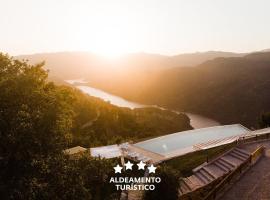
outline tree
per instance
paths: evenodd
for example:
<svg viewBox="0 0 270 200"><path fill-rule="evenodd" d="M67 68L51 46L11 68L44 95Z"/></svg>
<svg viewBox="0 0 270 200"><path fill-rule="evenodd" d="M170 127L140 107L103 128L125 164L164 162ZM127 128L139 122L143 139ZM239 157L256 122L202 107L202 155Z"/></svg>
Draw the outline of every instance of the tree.
<svg viewBox="0 0 270 200"><path fill-rule="evenodd" d="M144 200L165 200L163 199L170 200L176 200L178 199L179 179L179 173L175 170L165 165L162 165L161 167L157 169L155 176L159 177L161 178L161 182L155 184L155 190L151 191L146 191L144 196Z"/></svg>
<svg viewBox="0 0 270 200"><path fill-rule="evenodd" d="M32 65L27 64L27 62L15 60L6 55L0 54L0 148L1 166L0 175L1 184L0 189L0 193L16 199L26 195L32 184L37 181L34 177L39 170L45 160L52 156L61 154L62 150L68 145L69 132L72 124L72 94L62 87L57 87L52 83L47 82L47 72L42 69L43 63Z"/></svg>
<svg viewBox="0 0 270 200"><path fill-rule="evenodd" d="M0 161L0 199L52 199L56 200L71 199L107 199L112 195L118 195L114 187L108 184L108 179L112 171L115 164L115 160L94 159L90 157L89 152L84 156L74 159L64 154L63 150L68 147L72 139L71 132L77 112L78 100L76 92L71 87L57 86L47 80L48 73L42 69L43 63L35 65L29 65L28 62L15 60L7 55L0 54ZM92 102L92 107L96 105Z"/></svg>
<svg viewBox="0 0 270 200"><path fill-rule="evenodd" d="M266 112L266 113L261 114L260 119L259 117L258 123L260 128L265 128L270 126L270 112Z"/></svg>
<svg viewBox="0 0 270 200"><path fill-rule="evenodd" d="M178 114L152 109L139 109L133 110L125 108L119 108L94 97L87 96L73 88L65 86L58 86L47 80L48 73L42 68L44 63L31 65L24 61L18 61L6 55L0 54L0 172L0 199L45 199L63 200L68 199L91 199L98 200L111 199L119 196L119 191L108 182L110 176L114 175L113 168L116 164L117 160L92 159L88 153L80 158L73 159L62 152L71 144L97 144L118 143L127 138L144 137L148 134L161 134L165 130L169 131L190 128L187 120L178 119ZM161 187L157 191L163 191L165 187ZM179 126L179 122L187 126ZM165 181L167 177L161 173Z"/></svg>

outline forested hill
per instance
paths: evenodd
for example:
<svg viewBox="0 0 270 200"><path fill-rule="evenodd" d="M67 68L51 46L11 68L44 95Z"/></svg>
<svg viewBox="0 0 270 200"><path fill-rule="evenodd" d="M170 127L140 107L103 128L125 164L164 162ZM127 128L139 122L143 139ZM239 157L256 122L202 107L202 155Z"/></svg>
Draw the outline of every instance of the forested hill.
<svg viewBox="0 0 270 200"><path fill-rule="evenodd" d="M184 114L177 114L170 111L162 110L155 108L135 108L137 109L122 108L112 105L100 99L83 94L75 88L72 92L75 98L75 102L73 108L74 116L72 132L73 137L72 146L79 145L86 147L93 146L113 144L128 141L133 141L140 140L144 138L154 137L162 135L190 129L193 129L190 125L190 119ZM68 91L72 91L69 87Z"/></svg>
<svg viewBox="0 0 270 200"><path fill-rule="evenodd" d="M241 123L249 127L257 125L257 119L261 113L270 110L270 53L255 53L239 58L218 58L204 63L193 68L176 68L163 71L151 77L147 80L152 80L148 87L142 90L138 93L134 92L132 87L129 88L129 92L122 93L116 90L114 92L127 98L146 103L150 103L184 111L198 113L215 119L225 124L236 123ZM136 91L136 84L133 89Z"/></svg>
<svg viewBox="0 0 270 200"><path fill-rule="evenodd" d="M110 160L90 157L88 152L81 157L74 159L63 153L65 149L74 145L80 145L86 147L116 143L129 140L134 140L193 128L189 124L189 118L183 114L177 114L152 108L135 109L119 108L94 97L86 96L76 89L66 86L60 86L48 81L48 74L43 68L43 64L30 65L26 62L15 60L0 53L0 184L0 199L34 199L78 200L85 199L120 199L120 191L116 190L114 184L109 183L110 176L115 176L113 168L119 161L115 159Z"/></svg>
<svg viewBox="0 0 270 200"><path fill-rule="evenodd" d="M257 125L257 119L262 112L269 111L269 83L268 79L270 54L267 51L245 55L222 52L209 52L194 54L184 54L172 57L149 54L132 54L123 58L118 62L107 62L93 55L85 53L68 53L42 54L19 57L22 58L27 58L33 63L46 58L49 62L47 66L55 76L62 80L66 77L73 78L79 78L84 77L89 81L89 85L126 98L131 100L149 104L154 104L182 111L192 112L204 115L215 119L225 124L234 123L241 123L249 127ZM208 59L213 59L193 67L183 67L182 63L187 63L191 64L200 63ZM80 74L75 72L80 70ZM217 59L216 56L222 56Z"/></svg>
<svg viewBox="0 0 270 200"><path fill-rule="evenodd" d="M44 119L48 127L52 126L51 121L56 118L54 115L56 111L65 112L60 122L64 125L63 133L71 135L68 146L79 145L86 147L117 143L129 140L136 140L191 129L188 117L184 114L179 114L155 108L138 108L133 110L128 108L120 108L102 100L85 94L74 88L61 85L61 80L57 82L57 85L47 80L47 74L43 69L43 64L33 65L28 65L27 62L21 62L0 54L1 76L0 83L1 95L0 93L1 114L1 127L7 127L14 122L14 127L21 125L21 120L25 121L24 117L27 117L27 123L32 123L31 118L35 119L40 117L40 112L45 112L45 110L32 110L36 106L45 108L55 103L54 107L55 111L49 109ZM40 134L47 128L44 123ZM9 117L13 120L8 121ZM45 102L50 104L43 104Z"/></svg>

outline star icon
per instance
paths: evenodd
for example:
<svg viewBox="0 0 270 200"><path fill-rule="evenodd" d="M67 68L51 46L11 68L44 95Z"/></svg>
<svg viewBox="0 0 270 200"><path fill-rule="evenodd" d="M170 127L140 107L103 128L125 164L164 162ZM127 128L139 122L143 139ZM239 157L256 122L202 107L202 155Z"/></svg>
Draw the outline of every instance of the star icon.
<svg viewBox="0 0 270 200"><path fill-rule="evenodd" d="M128 169L132 170L132 168L133 164L129 161L128 162L124 164L127 171Z"/></svg>
<svg viewBox="0 0 270 200"><path fill-rule="evenodd" d="M149 173L155 173L155 171L157 167L154 167L153 164L149 167L148 166Z"/></svg>
<svg viewBox="0 0 270 200"><path fill-rule="evenodd" d="M146 164L143 162L141 160L139 164L137 164L139 170L142 169L143 171Z"/></svg>
<svg viewBox="0 0 270 200"><path fill-rule="evenodd" d="M114 167L115 173L121 173L121 171L123 167L120 167L118 163L116 167Z"/></svg>

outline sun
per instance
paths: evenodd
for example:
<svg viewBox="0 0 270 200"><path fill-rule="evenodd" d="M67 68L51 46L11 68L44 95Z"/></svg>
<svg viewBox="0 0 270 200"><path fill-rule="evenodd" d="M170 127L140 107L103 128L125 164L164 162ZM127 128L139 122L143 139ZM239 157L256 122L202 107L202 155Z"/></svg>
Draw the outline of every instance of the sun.
<svg viewBox="0 0 270 200"><path fill-rule="evenodd" d="M121 34L121 31L112 29L114 30L110 30L102 31L102 33L96 37L96 41L95 41L93 49L92 49L95 53L104 57L113 59L116 58L123 56L125 54L129 53L130 49L130 43L129 38L125 35ZM108 34L103 34L106 33Z"/></svg>
<svg viewBox="0 0 270 200"><path fill-rule="evenodd" d="M118 17L113 14L109 15L108 13L109 18L102 15L99 15L91 17L96 20L91 22L91 27L87 18L82 18L81 22L77 25L78 29L76 29L76 37L77 39L75 45L76 46L81 49L86 50L107 58L117 58L122 56L126 54L138 51L139 44L140 38L136 32L135 28L132 26L128 20L121 17Z"/></svg>
<svg viewBox="0 0 270 200"><path fill-rule="evenodd" d="M107 46L103 45L105 46L99 48L95 50L95 53L103 57L110 59L116 59L128 53L126 49L121 48L115 44L112 44L113 42L110 44L105 45Z"/></svg>

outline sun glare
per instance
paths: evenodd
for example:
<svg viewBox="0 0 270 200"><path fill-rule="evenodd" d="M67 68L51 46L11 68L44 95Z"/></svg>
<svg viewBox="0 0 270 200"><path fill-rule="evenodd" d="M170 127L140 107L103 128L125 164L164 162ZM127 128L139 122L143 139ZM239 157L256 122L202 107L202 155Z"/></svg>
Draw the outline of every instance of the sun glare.
<svg viewBox="0 0 270 200"><path fill-rule="evenodd" d="M140 49L139 42L141 38L137 30L136 26L132 25L127 18L123 18L121 14L117 14L110 9L105 9L106 16L99 13L92 13L90 18L88 12L83 12L79 15L75 17L79 19L73 21L72 23L77 30L71 33L76 35L77 41L74 46L80 49L93 52L101 56L106 58L113 59L120 57L125 54L132 52L136 52ZM128 15L128 13L121 13L125 15Z"/></svg>
<svg viewBox="0 0 270 200"><path fill-rule="evenodd" d="M130 50L130 41L127 35L128 34L123 34L122 29L111 28L105 28L105 30L100 31L100 35L95 35L95 40L93 45L93 39L92 42L88 48L93 51L97 54L107 58L114 59L120 57L125 54L127 54Z"/></svg>
<svg viewBox="0 0 270 200"><path fill-rule="evenodd" d="M109 44L103 47L98 48L100 49L95 50L95 53L103 57L110 59L116 59L128 53L123 49L118 47L120 46L118 46L113 44Z"/></svg>

